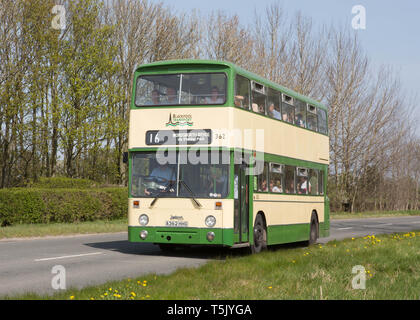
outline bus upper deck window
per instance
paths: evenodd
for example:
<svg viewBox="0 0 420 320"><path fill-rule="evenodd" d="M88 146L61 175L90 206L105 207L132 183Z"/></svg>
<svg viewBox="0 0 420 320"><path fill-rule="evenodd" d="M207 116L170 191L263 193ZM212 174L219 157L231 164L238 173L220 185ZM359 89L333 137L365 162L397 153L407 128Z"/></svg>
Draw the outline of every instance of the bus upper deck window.
<svg viewBox="0 0 420 320"><path fill-rule="evenodd" d="M282 120L290 123L294 123L295 116L294 99L290 96L283 94L282 95Z"/></svg>
<svg viewBox="0 0 420 320"><path fill-rule="evenodd" d="M246 78L242 76L238 75L236 76L235 87L235 97L234 102L235 106L249 110L250 92L250 81Z"/></svg>
<svg viewBox="0 0 420 320"><path fill-rule="evenodd" d="M266 112L266 89L263 85L256 82L252 81L252 110L257 113L260 113L265 114Z"/></svg>
<svg viewBox="0 0 420 320"><path fill-rule="evenodd" d="M306 103L302 102L304 101L296 100L295 105L295 124L296 124L301 127L306 127Z"/></svg>
<svg viewBox="0 0 420 320"><path fill-rule="evenodd" d="M218 105L226 103L226 86L227 82L225 73L185 73L181 74L151 75L143 75L137 78L135 101L135 106L188 105L202 105L209 104Z"/></svg>
<svg viewBox="0 0 420 320"><path fill-rule="evenodd" d="M318 130L317 115L316 107L312 105L308 104L307 107L307 128L311 130L316 131Z"/></svg>

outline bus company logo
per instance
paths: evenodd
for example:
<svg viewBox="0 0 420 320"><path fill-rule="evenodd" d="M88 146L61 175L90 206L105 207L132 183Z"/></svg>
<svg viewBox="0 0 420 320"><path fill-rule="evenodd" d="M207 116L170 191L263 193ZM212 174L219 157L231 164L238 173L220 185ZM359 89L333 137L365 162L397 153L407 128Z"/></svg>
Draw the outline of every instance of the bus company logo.
<svg viewBox="0 0 420 320"><path fill-rule="evenodd" d="M170 218L170 220L183 220L183 216L177 216L171 215Z"/></svg>
<svg viewBox="0 0 420 320"><path fill-rule="evenodd" d="M192 115L190 114L180 114L182 115L177 114L173 113L175 114L170 113L169 117L169 121L166 124L167 127L170 126L174 127L179 126L192 126L193 124L192 119Z"/></svg>

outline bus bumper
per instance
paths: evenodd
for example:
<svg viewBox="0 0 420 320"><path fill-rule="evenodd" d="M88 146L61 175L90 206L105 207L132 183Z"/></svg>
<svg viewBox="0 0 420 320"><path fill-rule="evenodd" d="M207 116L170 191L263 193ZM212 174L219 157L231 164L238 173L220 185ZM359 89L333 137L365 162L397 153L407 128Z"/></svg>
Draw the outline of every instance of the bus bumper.
<svg viewBox="0 0 420 320"><path fill-rule="evenodd" d="M151 227L129 226L128 229L128 240L131 242L158 243L175 244L196 244L229 245L233 245L233 240L230 244L225 237L233 239L233 235L229 237L229 229L205 228L189 228L157 227ZM208 238L208 232L214 232L214 239L210 241ZM147 231L147 235L143 240L140 235L142 231ZM234 230L230 230L232 234Z"/></svg>

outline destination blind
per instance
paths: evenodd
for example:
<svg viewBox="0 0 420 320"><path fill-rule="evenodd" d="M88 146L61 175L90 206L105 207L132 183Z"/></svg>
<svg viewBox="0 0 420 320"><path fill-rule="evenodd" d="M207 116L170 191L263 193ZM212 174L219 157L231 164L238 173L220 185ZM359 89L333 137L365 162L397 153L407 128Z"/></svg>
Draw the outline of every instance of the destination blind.
<svg viewBox="0 0 420 320"><path fill-rule="evenodd" d="M202 145L211 144L212 140L212 133L211 129L187 129L185 130L150 130L146 132L146 145Z"/></svg>

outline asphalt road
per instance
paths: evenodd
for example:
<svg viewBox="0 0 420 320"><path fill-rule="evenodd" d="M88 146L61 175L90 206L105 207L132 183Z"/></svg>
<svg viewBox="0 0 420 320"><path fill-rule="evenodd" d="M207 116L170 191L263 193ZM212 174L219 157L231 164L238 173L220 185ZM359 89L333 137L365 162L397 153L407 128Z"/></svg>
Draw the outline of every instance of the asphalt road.
<svg viewBox="0 0 420 320"><path fill-rule="evenodd" d="M80 288L91 285L100 284L110 280L116 280L139 276L150 273L167 274L181 267L195 267L203 264L212 259L223 259L229 254L244 254L239 249L232 250L216 248L198 247L179 250L169 255L161 252L157 245L148 244L128 243L126 231L122 233L41 238L37 239L22 239L0 240L0 296L11 296L28 292L34 292L42 294L51 294L57 291L52 288L52 280L55 275L51 272L54 266L60 265L65 268L67 289L73 287ZM331 220L330 237L321 239L317 242L324 243L334 239L338 240L353 237L359 237L367 235L420 230L420 216L407 217Z"/></svg>

